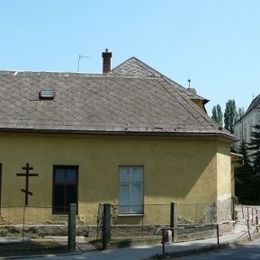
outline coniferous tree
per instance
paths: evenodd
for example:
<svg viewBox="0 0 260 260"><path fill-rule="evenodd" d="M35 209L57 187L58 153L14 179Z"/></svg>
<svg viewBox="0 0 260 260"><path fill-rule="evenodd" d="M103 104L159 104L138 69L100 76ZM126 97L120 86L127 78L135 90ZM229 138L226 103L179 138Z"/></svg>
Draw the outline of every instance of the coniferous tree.
<svg viewBox="0 0 260 260"><path fill-rule="evenodd" d="M242 167L236 168L235 173L235 193L241 202L244 202L248 203L250 201L255 200L255 196L256 195L252 196L252 189L255 190L254 177L254 175L252 167L251 167L247 149L247 145L243 140L240 147L238 152L243 155L243 160L244 162Z"/></svg>
<svg viewBox="0 0 260 260"><path fill-rule="evenodd" d="M245 109L243 107L239 107L238 110L238 116L237 120L239 120L243 117L245 113Z"/></svg>
<svg viewBox="0 0 260 260"><path fill-rule="evenodd" d="M221 107L218 103L217 105L213 107L212 112L212 119L214 119L221 127L223 124L223 114L221 108Z"/></svg>
<svg viewBox="0 0 260 260"><path fill-rule="evenodd" d="M235 100L233 99L229 99L226 104L226 106L224 114L224 127L232 133L234 133L233 125L237 122L238 116L237 110L236 107Z"/></svg>
<svg viewBox="0 0 260 260"><path fill-rule="evenodd" d="M251 133L251 141L248 145L248 149L250 152L251 162L253 166L254 171L256 172L260 172L260 125L256 125L252 127L254 129Z"/></svg>
<svg viewBox="0 0 260 260"><path fill-rule="evenodd" d="M251 133L251 141L248 145L248 149L249 153L250 163L252 166L252 174L253 172L251 179L251 195L254 199L254 200L259 202L260 200L260 125L257 125L253 126L253 130L254 129Z"/></svg>

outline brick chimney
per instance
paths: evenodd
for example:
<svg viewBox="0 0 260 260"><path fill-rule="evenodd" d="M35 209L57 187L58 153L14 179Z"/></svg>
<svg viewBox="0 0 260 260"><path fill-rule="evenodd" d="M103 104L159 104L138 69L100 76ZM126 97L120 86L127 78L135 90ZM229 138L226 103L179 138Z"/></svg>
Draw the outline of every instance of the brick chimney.
<svg viewBox="0 0 260 260"><path fill-rule="evenodd" d="M109 72L110 72L111 68L111 62L112 52L109 52L108 49L105 49L105 52L102 52L103 64L103 74L105 74Z"/></svg>

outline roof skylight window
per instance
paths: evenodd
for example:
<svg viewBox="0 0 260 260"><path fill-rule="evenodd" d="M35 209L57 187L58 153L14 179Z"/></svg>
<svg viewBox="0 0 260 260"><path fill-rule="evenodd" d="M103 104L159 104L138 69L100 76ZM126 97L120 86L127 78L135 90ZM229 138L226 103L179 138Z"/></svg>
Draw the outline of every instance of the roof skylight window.
<svg viewBox="0 0 260 260"><path fill-rule="evenodd" d="M55 94L54 90L50 89L43 89L45 90L41 90L39 93L39 99L42 100L53 100L55 95Z"/></svg>

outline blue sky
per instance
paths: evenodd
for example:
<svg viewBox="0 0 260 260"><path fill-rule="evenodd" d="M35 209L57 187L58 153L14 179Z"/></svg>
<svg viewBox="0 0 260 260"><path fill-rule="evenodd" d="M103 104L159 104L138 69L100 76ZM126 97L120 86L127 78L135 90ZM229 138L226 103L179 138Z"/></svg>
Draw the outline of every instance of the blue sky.
<svg viewBox="0 0 260 260"><path fill-rule="evenodd" d="M224 110L226 101L231 98L235 98L237 106L247 108L253 97L259 94L260 86L260 77L259 73L260 65L260 1L256 0L137 0L126 1L120 0L10 0L1 2L0 7L0 69L7 70L58 71L76 71L78 55L82 54L88 57L80 60L80 72L101 72L101 53L106 47L113 52L112 66L116 66L128 58L134 56L140 59L184 86L188 86L187 79L191 77L191 85L196 88L197 92L210 100L207 108L210 115L213 104L220 104Z"/></svg>

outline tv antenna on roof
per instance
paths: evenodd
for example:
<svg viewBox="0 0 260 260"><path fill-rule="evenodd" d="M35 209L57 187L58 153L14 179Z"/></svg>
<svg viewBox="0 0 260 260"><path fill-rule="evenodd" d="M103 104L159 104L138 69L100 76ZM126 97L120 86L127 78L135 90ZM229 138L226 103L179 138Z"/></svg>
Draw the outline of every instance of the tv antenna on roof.
<svg viewBox="0 0 260 260"><path fill-rule="evenodd" d="M189 77L188 79L188 87L190 90L191 83L191 79Z"/></svg>
<svg viewBox="0 0 260 260"><path fill-rule="evenodd" d="M77 72L79 72L80 66L80 60L83 58L89 58L89 56L86 56L82 54L79 54L78 57L77 68Z"/></svg>

